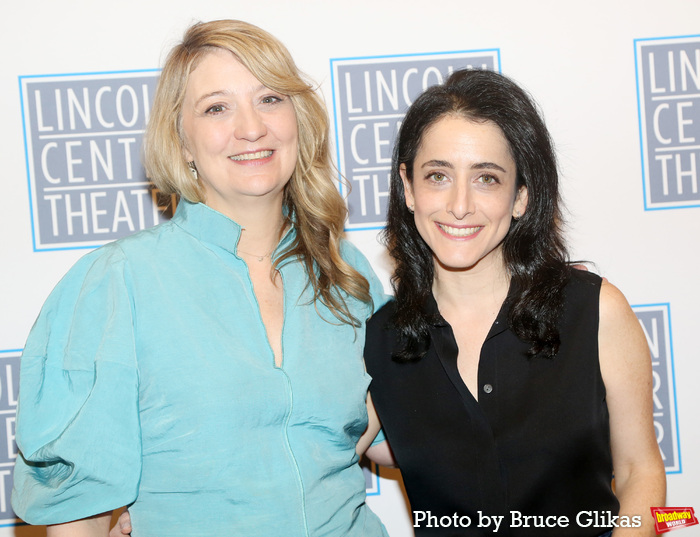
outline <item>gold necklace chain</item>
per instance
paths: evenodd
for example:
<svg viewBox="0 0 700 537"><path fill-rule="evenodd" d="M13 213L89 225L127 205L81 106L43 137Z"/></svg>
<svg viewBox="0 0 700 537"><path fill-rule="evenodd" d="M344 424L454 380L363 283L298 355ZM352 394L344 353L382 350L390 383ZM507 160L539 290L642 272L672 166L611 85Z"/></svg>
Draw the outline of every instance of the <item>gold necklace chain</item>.
<svg viewBox="0 0 700 537"><path fill-rule="evenodd" d="M265 258L271 256L271 255L274 250L274 249L269 252L266 254L261 256L259 255L243 251L238 248L237 249L237 253L240 253L255 257L255 259L256 257L258 262L262 262Z"/></svg>
<svg viewBox="0 0 700 537"><path fill-rule="evenodd" d="M236 251L243 254L257 258L257 262L262 262L266 257L270 257L273 252L275 251L276 247L275 245L271 251L266 254L262 255L263 256L247 252L246 252L237 247ZM287 225L286 223L282 231L283 236L288 227L288 223Z"/></svg>

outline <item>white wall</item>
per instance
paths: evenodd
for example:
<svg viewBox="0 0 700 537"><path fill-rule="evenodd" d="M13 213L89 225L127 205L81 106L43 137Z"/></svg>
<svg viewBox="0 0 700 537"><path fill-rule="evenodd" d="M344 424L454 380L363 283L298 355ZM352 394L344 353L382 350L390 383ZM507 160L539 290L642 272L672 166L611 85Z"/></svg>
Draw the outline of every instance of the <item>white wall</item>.
<svg viewBox="0 0 700 537"><path fill-rule="evenodd" d="M684 176L684 200L658 211L659 202L645 202L638 96L634 40L691 35L691 70L700 71L700 3L683 0L652 1L636 0L578 2L497 0L489 2L356 0L344 4L317 0L243 2L162 0L113 2L36 0L5 7L0 22L0 42L4 51L0 79L0 149L4 194L0 199L0 359L13 363L45 298L57 281L86 249L35 251L19 77L154 69L160 67L165 53L192 21L235 17L262 26L286 43L300 67L319 83L333 115L332 59L497 49L501 71L515 78L535 95L543 110L559 152L568 217L568 233L573 257L595 261L598 271L622 289L632 305L655 305L652 311L670 314L671 346L662 353L656 370L671 383L665 399L659 401L659 427L667 440L679 441L668 455L677 464L668 477L668 505L700 507L700 430L698 426L700 353L698 268L700 264L700 195L694 194L700 157L700 80L688 78L689 90L679 99L656 101L647 110L669 103L658 117L678 124L678 103L691 103L681 106L682 133L661 124L660 136L678 138L683 167L690 168L691 154L696 158L696 174ZM380 492L368 500L386 522L392 537L411 536L410 523L396 477L398 473L381 470ZM373 231L352 231L347 235L368 254L388 288L389 265ZM4 374L0 407L12 428L13 397ZM667 57L657 53L656 92L645 97L664 96L663 65ZM29 527L0 526L0 537L35 535ZM11 467L12 449L0 449L0 471ZM3 508L7 498L0 490L0 522L10 515ZM7 444L6 428L0 422L0 444ZM700 535L697 527L684 530L683 536ZM656 325L667 336L668 326ZM656 343L649 323L651 343Z"/></svg>

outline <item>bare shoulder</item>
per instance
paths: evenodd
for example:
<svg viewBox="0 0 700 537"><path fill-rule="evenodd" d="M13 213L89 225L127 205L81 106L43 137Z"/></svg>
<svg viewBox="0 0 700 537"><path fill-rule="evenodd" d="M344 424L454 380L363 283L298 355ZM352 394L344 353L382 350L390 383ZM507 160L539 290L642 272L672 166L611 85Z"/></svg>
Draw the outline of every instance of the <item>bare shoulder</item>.
<svg viewBox="0 0 700 537"><path fill-rule="evenodd" d="M638 369L640 374L646 374L650 364L646 339L637 318L624 295L616 286L604 280L601 284L599 310L599 355L604 378L610 378L614 371L618 371L627 375L632 371Z"/></svg>
<svg viewBox="0 0 700 537"><path fill-rule="evenodd" d="M600 296L600 308L601 314L612 315L621 313L631 309L627 300L623 293L613 284L606 280L601 281Z"/></svg>
<svg viewBox="0 0 700 537"><path fill-rule="evenodd" d="M619 330L626 327L635 330L639 329L638 322L636 317L623 293L614 285L606 280L603 280L601 284L599 306L600 326L601 332L605 330Z"/></svg>

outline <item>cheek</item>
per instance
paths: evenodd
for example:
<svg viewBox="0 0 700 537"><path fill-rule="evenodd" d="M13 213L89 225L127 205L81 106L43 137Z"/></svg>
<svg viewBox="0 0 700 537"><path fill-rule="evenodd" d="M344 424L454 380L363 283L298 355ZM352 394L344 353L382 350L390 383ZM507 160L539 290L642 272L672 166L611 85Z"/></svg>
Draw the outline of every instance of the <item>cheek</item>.
<svg viewBox="0 0 700 537"><path fill-rule="evenodd" d="M433 219L433 215L439 214L439 202L432 197L422 195L418 194L409 204L414 206L414 218L416 227L419 233L424 240L429 243L431 235L437 232Z"/></svg>
<svg viewBox="0 0 700 537"><path fill-rule="evenodd" d="M432 224L425 219L417 218L415 220L416 227L418 234L429 247L432 251L435 246L435 241L432 236L438 231L432 226Z"/></svg>
<svg viewBox="0 0 700 537"><path fill-rule="evenodd" d="M298 124L293 109L284 115L278 118L275 123L274 128L277 133L277 137L281 140L290 143L298 144L299 132Z"/></svg>
<svg viewBox="0 0 700 537"><path fill-rule="evenodd" d="M290 142L291 148L293 151L295 155L297 155L299 151L299 141L298 132L295 130L291 133L290 138Z"/></svg>
<svg viewBox="0 0 700 537"><path fill-rule="evenodd" d="M281 139L282 147L281 147L284 160L291 168L292 172L300 158L298 133L294 131L288 134L288 139Z"/></svg>
<svg viewBox="0 0 700 537"><path fill-rule="evenodd" d="M445 209L447 201L448 195L444 192L429 189L414 185L412 191L407 193L407 197L414 206L417 215L419 213L424 216L428 216L433 213Z"/></svg>
<svg viewBox="0 0 700 537"><path fill-rule="evenodd" d="M194 160L201 159L209 152L210 148L216 144L216 138L211 132L207 133L199 129L195 126L193 126L183 132L184 143L188 150L193 154Z"/></svg>

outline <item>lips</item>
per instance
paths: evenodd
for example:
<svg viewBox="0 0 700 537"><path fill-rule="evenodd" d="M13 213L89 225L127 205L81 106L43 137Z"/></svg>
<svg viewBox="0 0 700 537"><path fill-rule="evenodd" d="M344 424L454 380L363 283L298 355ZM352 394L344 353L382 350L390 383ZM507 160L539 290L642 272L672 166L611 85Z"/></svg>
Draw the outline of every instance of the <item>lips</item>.
<svg viewBox="0 0 700 537"><path fill-rule="evenodd" d="M466 238L477 234L484 226L466 227L454 227L444 224L435 222L436 224L441 231L446 234L453 237L460 238Z"/></svg>
<svg viewBox="0 0 700 537"><path fill-rule="evenodd" d="M262 159L272 156L273 152L272 150L264 150L260 151L240 154L229 157L231 160L238 161L248 161Z"/></svg>

